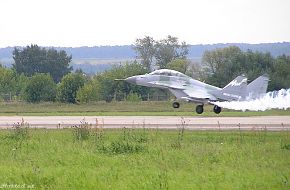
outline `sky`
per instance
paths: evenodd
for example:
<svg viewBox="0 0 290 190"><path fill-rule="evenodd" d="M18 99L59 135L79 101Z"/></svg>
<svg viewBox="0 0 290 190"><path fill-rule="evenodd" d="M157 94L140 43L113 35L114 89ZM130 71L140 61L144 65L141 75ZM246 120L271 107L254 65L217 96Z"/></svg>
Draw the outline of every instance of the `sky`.
<svg viewBox="0 0 290 190"><path fill-rule="evenodd" d="M150 36L157 40L163 39L169 35L178 37L180 41L184 41L189 44L237 43L266 43L290 41L290 0L24 0L0 0L0 47L15 46L24 46L32 44L37 44L41 46L55 46L68 47L91 46L118 45L126 45L133 44L136 39Z"/></svg>

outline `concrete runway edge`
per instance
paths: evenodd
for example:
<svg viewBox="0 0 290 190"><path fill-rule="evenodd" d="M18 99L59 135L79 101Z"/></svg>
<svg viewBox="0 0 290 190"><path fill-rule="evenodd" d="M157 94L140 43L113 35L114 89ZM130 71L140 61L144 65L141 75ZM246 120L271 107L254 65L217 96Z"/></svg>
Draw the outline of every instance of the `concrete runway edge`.
<svg viewBox="0 0 290 190"><path fill-rule="evenodd" d="M29 127L34 128L46 128L50 129L65 128L69 128L80 124L86 122L94 127L111 128L143 128L176 129L183 127L190 130L258 130L281 131L286 131L290 130L290 116L277 116L243 117L194 117L160 116L0 116L0 129L8 129L13 127L14 125L23 121L29 124Z"/></svg>

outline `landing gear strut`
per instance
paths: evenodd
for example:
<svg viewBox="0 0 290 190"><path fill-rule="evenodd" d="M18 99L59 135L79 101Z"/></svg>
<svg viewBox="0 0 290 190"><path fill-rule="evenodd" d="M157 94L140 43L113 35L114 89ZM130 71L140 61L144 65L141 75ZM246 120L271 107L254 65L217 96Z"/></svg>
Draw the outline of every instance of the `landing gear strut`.
<svg viewBox="0 0 290 190"><path fill-rule="evenodd" d="M222 110L221 107L220 107L216 105L213 107L213 111L217 114L219 114L221 111Z"/></svg>
<svg viewBox="0 0 290 190"><path fill-rule="evenodd" d="M172 106L174 107L172 108L179 108L180 106L179 102L173 102Z"/></svg>
<svg viewBox="0 0 290 190"><path fill-rule="evenodd" d="M203 105L197 105L196 108L196 113L198 114L202 114L204 109L203 110Z"/></svg>

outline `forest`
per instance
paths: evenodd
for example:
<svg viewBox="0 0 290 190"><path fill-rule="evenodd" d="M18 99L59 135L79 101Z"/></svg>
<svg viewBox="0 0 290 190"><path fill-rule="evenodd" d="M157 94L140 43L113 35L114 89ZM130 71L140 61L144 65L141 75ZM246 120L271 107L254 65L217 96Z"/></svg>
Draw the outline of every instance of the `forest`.
<svg viewBox="0 0 290 190"><path fill-rule="evenodd" d="M194 78L219 87L223 87L234 78L238 75L245 74L250 81L261 75L266 73L270 76L270 80L268 90L271 91L290 87L290 57L284 54L275 57L268 52L262 52L249 50L244 51L237 46L232 46L210 50L205 50L202 56L200 64L192 63L188 57L189 51L189 46L184 42L180 42L178 38L170 36L164 39L156 41L152 37L146 36L145 38L136 40L132 48L138 56L135 58L142 61L131 61L124 64L115 65L111 69L93 76L86 75L80 68L73 73L70 64L72 57L66 51L53 48L46 48L36 45L32 45L22 48L14 48L12 55L14 62L12 68L7 68L0 65L0 101L23 101L35 103L35 102L56 101L67 103L75 103L105 101L109 102L114 100L117 101L125 100L129 101L162 100L167 100L173 97L167 91L156 89L151 89L130 84L120 81L113 81L117 78L123 79L130 76L147 73L155 69L162 68L174 69Z"/></svg>

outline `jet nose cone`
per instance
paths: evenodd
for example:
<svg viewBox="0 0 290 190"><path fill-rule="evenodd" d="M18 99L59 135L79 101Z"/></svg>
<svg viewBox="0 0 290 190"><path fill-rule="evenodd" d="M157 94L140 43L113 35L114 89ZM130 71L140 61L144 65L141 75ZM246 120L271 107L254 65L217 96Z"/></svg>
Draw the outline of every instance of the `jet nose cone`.
<svg viewBox="0 0 290 190"><path fill-rule="evenodd" d="M136 84L136 78L134 75L133 77L129 77L125 79L125 81L131 83L132 84Z"/></svg>

